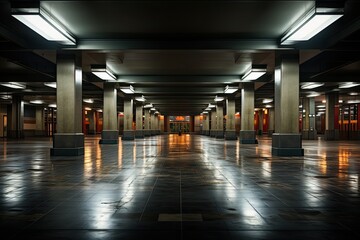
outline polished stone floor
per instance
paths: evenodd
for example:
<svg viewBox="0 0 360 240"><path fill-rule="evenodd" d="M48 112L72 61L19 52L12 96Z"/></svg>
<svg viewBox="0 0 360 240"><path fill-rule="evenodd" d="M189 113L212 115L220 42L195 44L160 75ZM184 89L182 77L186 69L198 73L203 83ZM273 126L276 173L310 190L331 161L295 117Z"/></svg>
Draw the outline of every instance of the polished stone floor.
<svg viewBox="0 0 360 240"><path fill-rule="evenodd" d="M8 239L146 239L307 239L360 239L360 205L359 184L360 162L360 141L336 141L332 142L304 140L305 157L271 157L271 138L259 138L259 145L243 145L236 141L226 141L198 135L163 135L121 142L117 145L98 145L99 137L85 137L85 155L78 157L50 157L51 138L41 138L12 141L1 140L0 159L0 226L2 235L9 235Z"/></svg>

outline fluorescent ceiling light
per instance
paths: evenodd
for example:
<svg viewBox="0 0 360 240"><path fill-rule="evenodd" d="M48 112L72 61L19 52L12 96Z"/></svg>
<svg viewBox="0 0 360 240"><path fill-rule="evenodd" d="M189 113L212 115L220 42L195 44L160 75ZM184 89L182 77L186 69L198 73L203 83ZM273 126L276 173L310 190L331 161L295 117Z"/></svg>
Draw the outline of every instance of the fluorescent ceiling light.
<svg viewBox="0 0 360 240"><path fill-rule="evenodd" d="M356 96L360 94L356 92L349 92L351 93L347 93L352 96Z"/></svg>
<svg viewBox="0 0 360 240"><path fill-rule="evenodd" d="M83 102L90 103L94 103L94 100L92 99L83 99Z"/></svg>
<svg viewBox="0 0 360 240"><path fill-rule="evenodd" d="M15 89L25 89L26 87L26 85L14 82L9 82L7 83L1 83L2 86L4 86Z"/></svg>
<svg viewBox="0 0 360 240"><path fill-rule="evenodd" d="M154 114L159 114L159 111L155 111Z"/></svg>
<svg viewBox="0 0 360 240"><path fill-rule="evenodd" d="M311 38L330 25L338 19L343 16L343 8L313 8L301 19L295 24L281 40L281 45L287 45L292 44L297 41L306 41Z"/></svg>
<svg viewBox="0 0 360 240"><path fill-rule="evenodd" d="M143 97L145 96L140 96L142 97L137 97L134 99L141 102L145 102L147 100Z"/></svg>
<svg viewBox="0 0 360 240"><path fill-rule="evenodd" d="M228 84L225 88L224 93L227 94L231 94L237 91L238 89L238 87L234 86L228 86Z"/></svg>
<svg viewBox="0 0 360 240"><path fill-rule="evenodd" d="M44 85L52 88L56 88L57 87L57 83L55 82L44 82Z"/></svg>
<svg viewBox="0 0 360 240"><path fill-rule="evenodd" d="M360 100L348 100L347 103L351 104L360 103Z"/></svg>
<svg viewBox="0 0 360 240"><path fill-rule="evenodd" d="M203 111L202 114L208 114L208 111Z"/></svg>
<svg viewBox="0 0 360 240"><path fill-rule="evenodd" d="M327 106L323 105L318 105L315 107L320 108L325 108Z"/></svg>
<svg viewBox="0 0 360 240"><path fill-rule="evenodd" d="M62 44L69 45L75 45L76 41L74 37L70 35L70 33L58 22L53 19L44 9L40 8L39 4L35 7L25 8L27 7L12 8L12 16L18 20L46 39L50 41L56 41Z"/></svg>
<svg viewBox="0 0 360 240"><path fill-rule="evenodd" d="M92 109L93 108L85 107L84 110L91 111Z"/></svg>
<svg viewBox="0 0 360 240"><path fill-rule="evenodd" d="M274 106L270 105L265 105L265 108L272 108Z"/></svg>
<svg viewBox="0 0 360 240"><path fill-rule="evenodd" d="M98 109L95 111L99 112L103 112L103 110L102 109Z"/></svg>
<svg viewBox="0 0 360 240"><path fill-rule="evenodd" d="M357 86L359 86L360 84L360 83L352 82L346 82L348 83L343 83L339 85L339 88L351 88Z"/></svg>
<svg viewBox="0 0 360 240"><path fill-rule="evenodd" d="M209 107L205 108L205 111L211 111L211 109L212 108Z"/></svg>
<svg viewBox="0 0 360 240"><path fill-rule="evenodd" d="M147 104L143 107L146 108L153 108L153 106L150 102L150 104Z"/></svg>
<svg viewBox="0 0 360 240"><path fill-rule="evenodd" d="M215 105L211 104L210 105L209 103L208 108L212 108L217 107Z"/></svg>
<svg viewBox="0 0 360 240"><path fill-rule="evenodd" d="M324 83L308 82L310 83L306 83L302 85L301 84L301 89L313 89L324 85Z"/></svg>
<svg viewBox="0 0 360 240"><path fill-rule="evenodd" d="M41 100L31 100L30 103L35 104L42 104L45 103Z"/></svg>
<svg viewBox="0 0 360 240"><path fill-rule="evenodd" d="M134 94L135 93L134 89L131 85L127 87L120 87L120 90L127 94Z"/></svg>
<svg viewBox="0 0 360 240"><path fill-rule="evenodd" d="M55 108L58 106L55 104L49 104L48 107Z"/></svg>
<svg viewBox="0 0 360 240"><path fill-rule="evenodd" d="M217 102L225 100L224 99L224 97L221 97L215 96L214 101Z"/></svg>
<svg viewBox="0 0 360 240"><path fill-rule="evenodd" d="M251 81L255 80L259 78L266 73L267 70L265 65L261 65L263 66L257 66L259 67L253 66L242 76L241 80L244 81Z"/></svg>
<svg viewBox="0 0 360 240"><path fill-rule="evenodd" d="M320 96L320 93L319 93L314 92L309 94L305 97L309 97L308 98Z"/></svg>
<svg viewBox="0 0 360 240"><path fill-rule="evenodd" d="M157 110L153 107L149 109L152 111L156 111Z"/></svg>
<svg viewBox="0 0 360 240"><path fill-rule="evenodd" d="M273 99L269 99L271 98L267 99L265 99L267 98L263 99L262 103L266 104L269 103L273 102Z"/></svg>
<svg viewBox="0 0 360 240"><path fill-rule="evenodd" d="M107 81L115 80L117 79L115 75L108 69L107 69L105 65L92 65L91 68L91 72L98 77L103 80L109 80Z"/></svg>

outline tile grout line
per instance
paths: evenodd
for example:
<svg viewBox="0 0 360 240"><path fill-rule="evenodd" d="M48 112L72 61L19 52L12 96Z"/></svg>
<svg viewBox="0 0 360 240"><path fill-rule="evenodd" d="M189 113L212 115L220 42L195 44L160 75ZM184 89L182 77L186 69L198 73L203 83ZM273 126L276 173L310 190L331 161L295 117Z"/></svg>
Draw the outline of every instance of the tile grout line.
<svg viewBox="0 0 360 240"><path fill-rule="evenodd" d="M139 222L141 222L143 216L146 208L148 204L153 192L155 188L155 186L157 182L159 177L157 177L155 182L153 186L150 194L146 202L143 210L139 219Z"/></svg>

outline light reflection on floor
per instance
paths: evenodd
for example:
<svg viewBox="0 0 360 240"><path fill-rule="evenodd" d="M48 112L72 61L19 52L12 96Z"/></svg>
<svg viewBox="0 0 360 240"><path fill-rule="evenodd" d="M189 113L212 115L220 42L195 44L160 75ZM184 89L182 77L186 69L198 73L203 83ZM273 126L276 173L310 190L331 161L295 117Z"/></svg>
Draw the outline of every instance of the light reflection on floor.
<svg viewBox="0 0 360 240"><path fill-rule="evenodd" d="M49 157L50 141L44 138L15 141L3 141L0 163L0 226L4 233L8 233L15 239L27 239L30 233L33 239L51 239L55 236L61 239L97 239L102 236L108 239L133 239L165 237L169 239L283 239L317 239L354 239L359 237L360 201L359 188L360 154L359 142L347 142L303 141L305 157L275 157L271 155L271 138L259 137L259 145L241 144L237 141L225 141L204 136L185 134L171 134L121 142L117 145L99 145L99 136L85 137L85 155L78 157Z"/></svg>

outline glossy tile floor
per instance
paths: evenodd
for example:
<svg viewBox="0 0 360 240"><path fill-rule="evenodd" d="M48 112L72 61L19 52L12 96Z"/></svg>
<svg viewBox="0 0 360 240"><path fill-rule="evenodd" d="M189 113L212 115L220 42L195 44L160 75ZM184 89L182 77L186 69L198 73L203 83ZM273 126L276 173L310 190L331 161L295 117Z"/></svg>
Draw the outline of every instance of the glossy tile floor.
<svg viewBox="0 0 360 240"><path fill-rule="evenodd" d="M359 189L360 155L359 142L347 142L303 141L305 157L271 157L271 139L264 137L259 139L259 145L242 145L237 141L227 141L196 135L161 135L138 140L121 142L117 145L98 145L99 137L87 137L85 141L85 155L78 157L49 157L49 150L52 145L51 139L43 138L14 141L1 140L0 165L0 220L1 235L9 234L9 239L152 239L160 238L173 239L360 239L360 206Z"/></svg>

